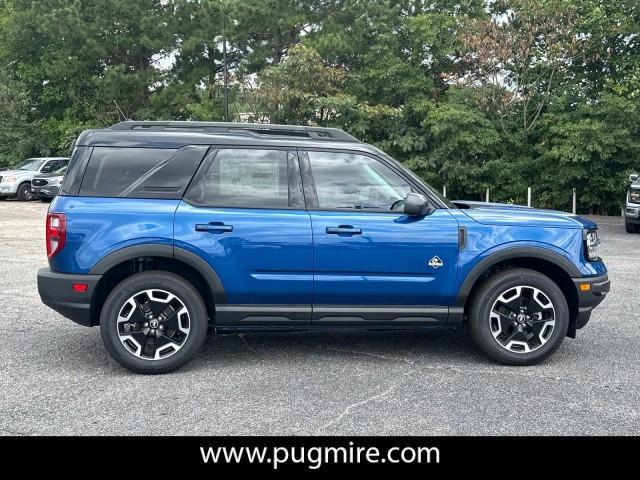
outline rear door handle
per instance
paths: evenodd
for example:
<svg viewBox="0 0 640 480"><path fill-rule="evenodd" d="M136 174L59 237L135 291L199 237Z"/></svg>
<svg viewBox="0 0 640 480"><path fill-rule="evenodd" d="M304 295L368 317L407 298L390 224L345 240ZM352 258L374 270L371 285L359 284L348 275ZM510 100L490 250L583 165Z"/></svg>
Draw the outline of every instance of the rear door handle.
<svg viewBox="0 0 640 480"><path fill-rule="evenodd" d="M233 232L233 225L226 225L221 222L210 222L206 224L195 224L195 230L202 232L220 233Z"/></svg>
<svg viewBox="0 0 640 480"><path fill-rule="evenodd" d="M355 228L349 225L342 225L338 227L326 227L326 234L345 234L358 235L362 234L362 230L359 228Z"/></svg>

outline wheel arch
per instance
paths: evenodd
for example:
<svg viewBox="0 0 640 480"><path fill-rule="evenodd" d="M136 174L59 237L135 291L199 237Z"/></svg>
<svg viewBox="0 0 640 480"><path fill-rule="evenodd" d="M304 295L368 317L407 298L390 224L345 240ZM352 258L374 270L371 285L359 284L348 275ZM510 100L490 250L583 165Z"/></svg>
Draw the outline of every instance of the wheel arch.
<svg viewBox="0 0 640 480"><path fill-rule="evenodd" d="M494 273L509 268L528 268L539 272L547 276L557 284L565 296L569 308L570 318L567 336L574 338L576 331L576 322L578 315L578 294L572 278L583 276L580 270L569 260L557 253L543 248L529 247L510 248L496 252L487 257L477 264L466 277L460 288L455 305L463 308L466 315L474 292Z"/></svg>
<svg viewBox="0 0 640 480"><path fill-rule="evenodd" d="M128 276L142 271L155 270L162 270L180 275L192 284L201 295L207 307L209 318L213 319L215 315L215 305L226 303L226 295L220 279L214 269L199 256L186 250L169 245L153 244L147 244L126 247L111 253L102 259L88 272L93 275L102 275L101 279L96 286L91 303L91 325L98 325L101 311L107 297L115 285Z"/></svg>

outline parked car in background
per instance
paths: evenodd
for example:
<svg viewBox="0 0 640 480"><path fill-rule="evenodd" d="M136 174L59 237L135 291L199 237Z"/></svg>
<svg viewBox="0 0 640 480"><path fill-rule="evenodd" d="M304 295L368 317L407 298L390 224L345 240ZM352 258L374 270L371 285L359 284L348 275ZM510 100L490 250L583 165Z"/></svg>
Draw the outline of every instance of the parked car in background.
<svg viewBox="0 0 640 480"><path fill-rule="evenodd" d="M628 190L627 195L625 211L625 228L628 233L638 233L640 230L640 174L632 174L629 178L631 184Z"/></svg>
<svg viewBox="0 0 640 480"><path fill-rule="evenodd" d="M40 174L35 176L31 183L31 192L34 198L38 198L42 201L49 201L60 193L60 186L64 178L64 175L68 167L65 166L53 172Z"/></svg>
<svg viewBox="0 0 640 480"><path fill-rule="evenodd" d="M68 165L69 159L62 157L44 157L42 158L31 158L26 160L13 169L9 170L0 171L0 199L4 199L10 197L17 197L19 200L26 201L33 199L33 194L31 190L31 182L36 175L54 172Z"/></svg>

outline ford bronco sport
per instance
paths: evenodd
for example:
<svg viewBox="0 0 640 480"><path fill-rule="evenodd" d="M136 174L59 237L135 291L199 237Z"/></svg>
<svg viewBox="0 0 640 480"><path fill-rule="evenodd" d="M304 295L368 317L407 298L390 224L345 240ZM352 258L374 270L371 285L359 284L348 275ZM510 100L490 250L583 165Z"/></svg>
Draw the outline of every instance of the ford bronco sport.
<svg viewBox="0 0 640 480"><path fill-rule="evenodd" d="M44 304L85 327L99 325L105 347L117 362L138 373L164 373L180 367L199 351L209 331L281 330L343 327L356 328L421 328L426 326L467 324L475 345L493 360L511 365L532 365L552 355L566 336L574 337L609 290L607 270L598 253L597 224L566 213L491 205L452 204L389 156L341 131L327 128L218 123L126 121L107 129L86 131L78 138L60 193L50 206L46 221L46 243L49 267L38 271L38 290Z"/></svg>

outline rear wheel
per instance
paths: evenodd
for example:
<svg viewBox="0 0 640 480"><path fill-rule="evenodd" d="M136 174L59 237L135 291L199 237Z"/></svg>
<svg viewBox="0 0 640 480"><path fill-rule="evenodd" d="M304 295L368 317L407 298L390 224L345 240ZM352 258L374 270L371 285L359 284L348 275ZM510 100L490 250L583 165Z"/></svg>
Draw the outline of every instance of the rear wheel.
<svg viewBox="0 0 640 480"><path fill-rule="evenodd" d="M527 269L512 269L494 275L487 280L474 295L470 308L470 330L473 341L486 355L498 362L511 365L530 365L538 363L550 356L562 343L567 332L569 321L569 309L563 292L550 278L536 271Z"/></svg>
<svg viewBox="0 0 640 480"><path fill-rule="evenodd" d="M640 230L640 224L631 223L629 222L625 222L625 229L627 233L638 233Z"/></svg>
<svg viewBox="0 0 640 480"><path fill-rule="evenodd" d="M31 192L31 187L30 183L24 183L20 185L19 186L16 193L18 200L23 201L29 201L33 199L33 195Z"/></svg>
<svg viewBox="0 0 640 480"><path fill-rule="evenodd" d="M201 348L206 338L208 325L207 310L201 297L192 285L181 277L172 273L160 271L148 271L133 275L114 287L106 300L101 313L100 326L102 338L106 348L114 359L123 366L137 373L152 374L166 373L175 370L190 360Z"/></svg>

